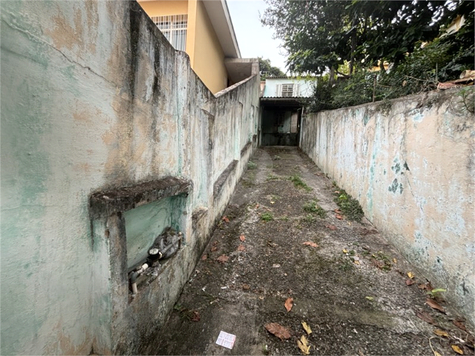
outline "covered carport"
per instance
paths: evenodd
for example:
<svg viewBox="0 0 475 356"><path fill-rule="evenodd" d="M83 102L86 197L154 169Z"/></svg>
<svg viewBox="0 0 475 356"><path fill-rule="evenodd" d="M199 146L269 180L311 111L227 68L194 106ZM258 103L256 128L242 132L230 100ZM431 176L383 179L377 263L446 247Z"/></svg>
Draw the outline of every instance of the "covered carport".
<svg viewBox="0 0 475 356"><path fill-rule="evenodd" d="M300 125L302 113L305 102L304 98L261 97L260 101L261 109L260 132L260 146L298 146L300 137Z"/></svg>

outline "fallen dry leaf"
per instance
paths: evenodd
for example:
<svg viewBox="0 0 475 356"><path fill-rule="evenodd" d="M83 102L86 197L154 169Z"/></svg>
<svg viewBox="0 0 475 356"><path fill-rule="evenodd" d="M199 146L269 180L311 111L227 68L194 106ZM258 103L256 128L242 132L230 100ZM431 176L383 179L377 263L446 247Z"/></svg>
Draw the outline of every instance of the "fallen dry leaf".
<svg viewBox="0 0 475 356"><path fill-rule="evenodd" d="M284 305L287 311L290 312L292 308L293 304L293 298L287 298L287 300L286 300Z"/></svg>
<svg viewBox="0 0 475 356"><path fill-rule="evenodd" d="M246 249L246 247L244 245L240 244L237 249L237 251L245 251Z"/></svg>
<svg viewBox="0 0 475 356"><path fill-rule="evenodd" d="M190 319L191 321L196 322L200 321L200 315L198 311L192 311Z"/></svg>
<svg viewBox="0 0 475 356"><path fill-rule="evenodd" d="M395 258L393 258L393 263L396 264L397 264L397 259Z"/></svg>
<svg viewBox="0 0 475 356"><path fill-rule="evenodd" d="M223 216L222 220L226 222L227 223L229 223L229 218L228 218L225 216Z"/></svg>
<svg viewBox="0 0 475 356"><path fill-rule="evenodd" d="M343 212L339 209L335 209L334 212L338 214L342 213Z"/></svg>
<svg viewBox="0 0 475 356"><path fill-rule="evenodd" d="M416 316L423 320L424 321L430 324L434 324L434 321L431 315L423 311L416 311Z"/></svg>
<svg viewBox="0 0 475 356"><path fill-rule="evenodd" d="M313 247L317 247L319 246L315 243L310 241L307 241L302 244L304 245L310 246Z"/></svg>
<svg viewBox="0 0 475 356"><path fill-rule="evenodd" d="M227 256L223 254L224 255L219 256L217 259L218 262L224 263L228 261L229 260L229 256Z"/></svg>
<svg viewBox="0 0 475 356"><path fill-rule="evenodd" d="M297 344L303 355L308 355L310 354L310 345L308 345L308 341L304 334L302 335L300 339L301 340L297 340Z"/></svg>
<svg viewBox="0 0 475 356"><path fill-rule="evenodd" d="M432 299L428 298L427 297L426 303L432 308L438 310L443 313L445 314L445 310L442 306Z"/></svg>
<svg viewBox="0 0 475 356"><path fill-rule="evenodd" d="M336 230L337 229L336 226L328 224L329 225L325 225L325 227L331 230Z"/></svg>
<svg viewBox="0 0 475 356"><path fill-rule="evenodd" d="M463 322L457 320L453 320L453 324L460 329L466 332L468 332Z"/></svg>
<svg viewBox="0 0 475 356"><path fill-rule="evenodd" d="M455 345L451 345L452 349L457 353L463 355L464 353L463 351L459 346Z"/></svg>
<svg viewBox="0 0 475 356"><path fill-rule="evenodd" d="M310 327L306 322L303 321L301 322L302 326L308 335L309 335L313 332L312 331Z"/></svg>
<svg viewBox="0 0 475 356"><path fill-rule="evenodd" d="M344 249L341 251L346 254L348 253L348 250Z"/></svg>
<svg viewBox="0 0 475 356"><path fill-rule="evenodd" d="M212 246L210 250L212 252L218 251L216 250L218 249L217 246Z"/></svg>
<svg viewBox="0 0 475 356"><path fill-rule="evenodd" d="M432 291L433 288L430 282L428 282L424 284L419 284L418 287L423 290Z"/></svg>
<svg viewBox="0 0 475 356"><path fill-rule="evenodd" d="M375 260L377 259L372 259L371 262L373 265L380 269L382 269L384 266L385 265L383 261Z"/></svg>
<svg viewBox="0 0 475 356"><path fill-rule="evenodd" d="M245 236L244 235L240 235L240 241L243 242L246 240Z"/></svg>
<svg viewBox="0 0 475 356"><path fill-rule="evenodd" d="M282 340L287 339L291 337L289 330L277 323L269 323L265 325L266 330L277 337Z"/></svg>
<svg viewBox="0 0 475 356"><path fill-rule="evenodd" d="M442 337L449 337L449 335L446 331L439 329L435 329L434 331L434 335L435 334Z"/></svg>
<svg viewBox="0 0 475 356"><path fill-rule="evenodd" d="M409 286L414 284L415 283L413 279L407 279L406 281L406 285Z"/></svg>
<svg viewBox="0 0 475 356"><path fill-rule="evenodd" d="M344 219L343 218L343 216L342 215L336 214L336 216L335 217L340 220Z"/></svg>
<svg viewBox="0 0 475 356"><path fill-rule="evenodd" d="M207 260L208 257L207 254L203 254L205 255L202 255L201 260L203 261Z"/></svg>
<svg viewBox="0 0 475 356"><path fill-rule="evenodd" d="M243 290L250 290L250 286L247 284L243 284L242 287Z"/></svg>
<svg viewBox="0 0 475 356"><path fill-rule="evenodd" d="M412 279L416 276L411 272L408 272L407 275L410 279Z"/></svg>

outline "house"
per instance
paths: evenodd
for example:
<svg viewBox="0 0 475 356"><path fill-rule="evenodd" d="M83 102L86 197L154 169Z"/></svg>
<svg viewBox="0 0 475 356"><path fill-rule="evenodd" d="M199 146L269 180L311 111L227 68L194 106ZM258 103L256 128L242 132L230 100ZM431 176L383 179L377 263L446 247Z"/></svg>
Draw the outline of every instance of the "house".
<svg viewBox="0 0 475 356"><path fill-rule="evenodd" d="M261 146L285 145L290 146L297 146L299 142L300 121L303 109L307 101L313 95L315 83L314 78L271 77L266 79L264 83L261 83L261 97L260 101L261 109L261 122L260 126L261 130L259 137Z"/></svg>
<svg viewBox="0 0 475 356"><path fill-rule="evenodd" d="M225 0L173 0L169 1L157 0L138 0L141 6L176 50L184 51L189 55L191 67L209 89L214 93L218 92L251 76L252 72L251 63L245 60L241 60L241 55L227 5Z"/></svg>

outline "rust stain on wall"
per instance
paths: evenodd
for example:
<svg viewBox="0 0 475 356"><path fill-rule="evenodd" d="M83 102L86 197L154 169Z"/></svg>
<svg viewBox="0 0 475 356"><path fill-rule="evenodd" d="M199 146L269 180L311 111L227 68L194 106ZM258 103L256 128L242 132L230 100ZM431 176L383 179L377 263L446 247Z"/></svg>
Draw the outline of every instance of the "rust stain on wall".
<svg viewBox="0 0 475 356"><path fill-rule="evenodd" d="M95 53L96 49L95 39L97 36L97 31L94 33L88 33L92 38L87 37L85 32L94 31L98 24L97 5L93 0L86 0L86 22L83 22L83 17L81 11L75 8L73 22L72 26L70 19L59 10L58 11L58 15L52 17L53 27L52 29L46 29L45 34L51 37L55 46L60 49L65 48L72 51L76 46L78 51L77 53L79 57L82 52L90 52Z"/></svg>

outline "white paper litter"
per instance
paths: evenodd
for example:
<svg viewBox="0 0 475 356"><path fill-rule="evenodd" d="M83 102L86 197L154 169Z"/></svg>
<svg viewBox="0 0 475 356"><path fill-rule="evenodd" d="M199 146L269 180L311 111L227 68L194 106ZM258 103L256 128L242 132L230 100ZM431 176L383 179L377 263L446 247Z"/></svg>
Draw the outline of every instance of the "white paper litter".
<svg viewBox="0 0 475 356"><path fill-rule="evenodd" d="M230 334L223 331L220 331L220 333L216 342L218 345L225 347L229 349L232 349L235 341L236 339L236 335Z"/></svg>

